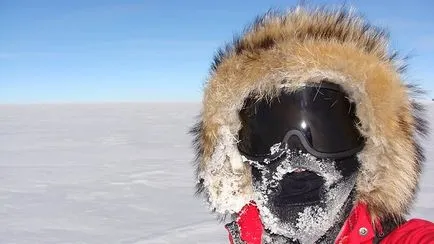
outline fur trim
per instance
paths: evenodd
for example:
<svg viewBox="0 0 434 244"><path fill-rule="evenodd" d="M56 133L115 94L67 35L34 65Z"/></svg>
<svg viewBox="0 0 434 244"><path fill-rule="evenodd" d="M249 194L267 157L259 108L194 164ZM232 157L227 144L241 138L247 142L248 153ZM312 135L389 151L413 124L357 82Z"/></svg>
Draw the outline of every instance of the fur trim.
<svg viewBox="0 0 434 244"><path fill-rule="evenodd" d="M241 157L236 147L238 131L241 125L238 115L245 99L253 93L258 99L271 98L282 89L294 91L308 82L320 82L325 80L339 84L345 89L350 99L358 105L356 113L360 121L359 130L367 139L365 149L357 155L362 165L357 180L357 200L367 204L374 221L388 218L401 219L407 212L414 198L419 178L423 153L416 139L417 134L426 134L426 124L420 115L421 107L411 101L410 94L414 89L404 84L400 73L406 67L397 62L396 55L388 53L388 37L385 31L369 25L353 13L342 10L330 11L322 9L308 10L299 7L286 14L270 12L259 18L245 32L242 36L218 51L211 68L210 77L206 85L202 111L199 124L191 131L195 135L198 187L198 192L204 193L212 209L222 214L237 212L252 199L252 187L250 167L239 162Z"/></svg>

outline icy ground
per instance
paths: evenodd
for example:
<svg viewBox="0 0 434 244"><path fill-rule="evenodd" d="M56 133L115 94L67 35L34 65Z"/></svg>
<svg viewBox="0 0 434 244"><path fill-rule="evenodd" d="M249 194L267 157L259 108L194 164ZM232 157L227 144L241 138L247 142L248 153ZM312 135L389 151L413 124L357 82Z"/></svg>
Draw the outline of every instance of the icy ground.
<svg viewBox="0 0 434 244"><path fill-rule="evenodd" d="M199 106L195 104L101 104L93 105L0 105L0 243L32 244L71 243L153 243L228 243L226 231L208 212L202 201L194 197L194 187L192 159L191 138L186 132L198 113ZM434 222L434 134L426 144L428 159L413 217L422 217ZM429 120L434 121L434 103L429 102Z"/></svg>

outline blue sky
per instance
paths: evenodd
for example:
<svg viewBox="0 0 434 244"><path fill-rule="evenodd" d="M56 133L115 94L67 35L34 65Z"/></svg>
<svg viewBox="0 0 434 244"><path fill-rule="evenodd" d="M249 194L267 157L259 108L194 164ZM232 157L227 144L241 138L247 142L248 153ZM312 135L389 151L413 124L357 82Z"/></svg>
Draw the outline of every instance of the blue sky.
<svg viewBox="0 0 434 244"><path fill-rule="evenodd" d="M111 101L201 101L202 85L208 73L209 66L215 50L237 33L257 15L272 7L285 8L293 6L297 1L231 1L227 0L211 1L179 1L147 0L143 1L83 0L68 1L42 0L0 0L0 103L98 102ZM373 23L388 28L392 38L392 47L405 55L410 55L408 80L419 83L428 91L429 97L434 97L434 2L429 0L421 1L366 1L346 1L348 5L354 6ZM305 1L311 4L340 3L344 1Z"/></svg>

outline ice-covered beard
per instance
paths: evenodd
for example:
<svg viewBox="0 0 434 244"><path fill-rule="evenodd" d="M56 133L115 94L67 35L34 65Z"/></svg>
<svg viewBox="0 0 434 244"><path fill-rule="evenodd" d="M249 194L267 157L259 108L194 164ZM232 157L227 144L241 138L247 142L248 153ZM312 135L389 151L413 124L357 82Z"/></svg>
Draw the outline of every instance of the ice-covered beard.
<svg viewBox="0 0 434 244"><path fill-rule="evenodd" d="M280 239L283 244L287 240L297 241L302 244L307 243L315 243L342 219L352 191L355 185L355 173L344 175L336 166L336 162L328 159L318 159L310 154L299 152L294 153L287 149L284 157L277 161L259 162L247 160L252 166L254 193L254 197L260 211L261 218L267 233L264 240L265 243L281 243L276 241ZM297 177L303 179L299 182L300 193L293 189L287 192L288 181L297 185ZM303 184L310 184L314 185L306 185L308 193L303 193ZM299 201L291 201L291 194ZM274 233L276 238L272 239Z"/></svg>

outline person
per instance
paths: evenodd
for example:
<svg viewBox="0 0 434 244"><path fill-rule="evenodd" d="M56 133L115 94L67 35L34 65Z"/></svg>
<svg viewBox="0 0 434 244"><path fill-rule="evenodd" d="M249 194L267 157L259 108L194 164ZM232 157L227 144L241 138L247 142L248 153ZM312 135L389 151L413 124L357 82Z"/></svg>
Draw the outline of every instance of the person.
<svg viewBox="0 0 434 244"><path fill-rule="evenodd" d="M424 156L422 148L417 138L428 133L422 106L412 98L415 87L404 82L399 58L388 50L388 37L385 31L371 25L354 13L343 10L311 9L297 7L285 13L269 12L256 20L241 36L217 52L204 91L203 107L197 123L192 130L197 154L197 189L207 200L211 209L225 221L231 243L257 244L264 243L434 243L434 224L427 220L417 219L405 220L415 198Z"/></svg>

